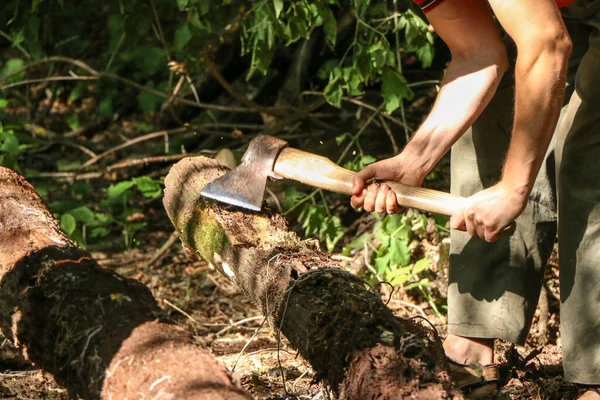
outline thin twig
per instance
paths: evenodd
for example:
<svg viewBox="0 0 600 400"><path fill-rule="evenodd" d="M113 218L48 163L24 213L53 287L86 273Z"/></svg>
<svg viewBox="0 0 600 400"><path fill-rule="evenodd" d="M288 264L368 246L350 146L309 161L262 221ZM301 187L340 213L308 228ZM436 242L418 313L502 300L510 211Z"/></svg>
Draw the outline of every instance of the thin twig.
<svg viewBox="0 0 600 400"><path fill-rule="evenodd" d="M426 81L421 81L410 83L407 84L407 86L411 88L414 87L432 85L437 85L441 84L441 81L439 80L424 80Z"/></svg>
<svg viewBox="0 0 600 400"><path fill-rule="evenodd" d="M4 90L12 88L29 84L56 81L72 81L93 80L97 80L98 78L94 76L53 76L49 77L23 80L5 85L0 86L0 90Z"/></svg>
<svg viewBox="0 0 600 400"><path fill-rule="evenodd" d="M32 179L39 178L63 179L69 181L80 180L97 179L103 177L103 172L78 173L76 172L39 172L34 175L27 177Z"/></svg>
<svg viewBox="0 0 600 400"><path fill-rule="evenodd" d="M185 316L193 322L197 324L201 324L189 314L177 306L173 304L166 299L163 299L163 302L182 314L183 315Z"/></svg>
<svg viewBox="0 0 600 400"><path fill-rule="evenodd" d="M193 83L189 74L185 74L186 80L192 92L197 103L199 104L200 102L199 96L195 87Z"/></svg>
<svg viewBox="0 0 600 400"><path fill-rule="evenodd" d="M194 157L200 155L200 153L181 153L177 154L158 156L152 156L140 158L132 159L125 160L111 165L106 168L106 172L110 172L115 170L124 169L136 166L147 165L153 163L159 163L175 161L179 160L186 157Z"/></svg>
<svg viewBox="0 0 600 400"><path fill-rule="evenodd" d="M377 109L376 107L369 104L353 98L344 96L340 99L343 101L348 102L372 111L376 111ZM382 114L384 118L388 119L390 121L399 126L407 129L411 132L413 132L412 128L406 125L401 121L387 114ZM323 92L313 91L305 91L300 94L302 95L323 96Z"/></svg>
<svg viewBox="0 0 600 400"><path fill-rule="evenodd" d="M337 164L340 164L353 145L358 141L358 139L374 119L374 118L378 116L380 112L383 108L386 102L382 102L382 103L370 116L357 133L358 134L354 135L338 159Z"/></svg>
<svg viewBox="0 0 600 400"><path fill-rule="evenodd" d="M388 302L391 304L399 304L403 306L412 308L416 309L420 313L423 318L426 318L425 312L424 312L423 308L417 305L405 301L393 299L392 299Z"/></svg>
<svg viewBox="0 0 600 400"><path fill-rule="evenodd" d="M228 82L224 78L214 63L209 57L205 57L203 60L206 65L213 76L229 94L241 103L246 105L251 108L263 113L270 115L277 115L272 109L269 109L241 95L234 90Z"/></svg>
<svg viewBox="0 0 600 400"><path fill-rule="evenodd" d="M173 232L167 240L154 254L146 264L142 267L144 270L149 268L175 244L179 236L176 232Z"/></svg>
<svg viewBox="0 0 600 400"><path fill-rule="evenodd" d="M27 59L31 59L31 55L19 44L15 44L15 43L11 37L7 33L2 30L0 30L0 36L2 36L8 40L13 44L13 46L17 48Z"/></svg>
<svg viewBox="0 0 600 400"><path fill-rule="evenodd" d="M123 34L122 32L120 39L112 53L110 58L105 67L105 71L108 71L114 60L126 36L125 31Z"/></svg>
<svg viewBox="0 0 600 400"><path fill-rule="evenodd" d="M391 142L394 154L398 154L399 152L399 148L396 142L392 132L386 122L384 118L380 115L379 114L379 119L385 132L386 132Z"/></svg>
<svg viewBox="0 0 600 400"><path fill-rule="evenodd" d="M219 336L223 334L233 328L237 326L245 324L245 323L254 321L259 320L264 318L264 316L252 316L254 317L250 317L243 319L231 324L228 326L215 333L216 336Z"/></svg>
<svg viewBox="0 0 600 400"><path fill-rule="evenodd" d="M138 89L155 95L167 99L171 96L159 90L158 90L141 85L136 82L109 72L99 72L91 67L87 64L79 60L61 56L53 56L44 59L33 61L22 68L10 74L4 76L0 78L0 83L29 69L35 66L47 63L51 63L62 62L74 65L88 72L92 76L80 76L76 79L83 80L91 80L94 76L95 79L106 78L113 79ZM204 103L200 103L182 98L176 96L172 101L194 107L218 111L242 113L258 113L262 111L250 108L230 106L226 106ZM76 80L73 76L70 80ZM0 90L5 87L0 87Z"/></svg>
<svg viewBox="0 0 600 400"><path fill-rule="evenodd" d="M157 9L156 11L154 0L150 0L151 7L154 15L157 28L159 34L159 38L164 49L168 60L170 63L171 59L170 53L167 47L162 27L158 16Z"/></svg>
<svg viewBox="0 0 600 400"><path fill-rule="evenodd" d="M367 268L370 272L374 273L373 274L380 283L384 281L383 280L380 276L377 271L370 263L368 259L370 254L369 250L368 249L368 243L365 239L364 246L363 256L364 258L364 263Z"/></svg>
<svg viewBox="0 0 600 400"><path fill-rule="evenodd" d="M396 53L396 58L398 69L399 74L403 75L401 54L400 40L399 33L400 35L400 30L398 26L398 19L397 0L393 0L394 14L395 14L394 18ZM407 130L408 125L406 121L406 118L404 106L404 102L402 98L400 98L400 111L402 120L404 125L406 142L410 141L410 135L408 129Z"/></svg>

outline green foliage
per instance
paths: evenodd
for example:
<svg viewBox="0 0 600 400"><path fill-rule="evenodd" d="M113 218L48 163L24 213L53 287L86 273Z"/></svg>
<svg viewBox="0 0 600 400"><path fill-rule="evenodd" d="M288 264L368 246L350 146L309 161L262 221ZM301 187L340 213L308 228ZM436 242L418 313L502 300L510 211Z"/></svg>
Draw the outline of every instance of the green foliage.
<svg viewBox="0 0 600 400"><path fill-rule="evenodd" d="M64 201L56 201L49 204L50 208L59 220L61 227L66 234L85 248L89 238L95 239L104 238L117 232L122 234L127 248L132 246L135 234L146 227L145 222L140 222L134 217L142 211L131 206L138 197L152 199L161 196L163 183L159 181L146 176L141 176L110 185L106 191L106 198L96 206L94 211L87 206L81 205L85 201L89 202L94 193L94 187L88 182L76 182L70 187L72 196L76 201L72 203Z"/></svg>
<svg viewBox="0 0 600 400"><path fill-rule="evenodd" d="M5 129L0 121L0 166L1 166L15 170L20 170L18 163L18 159L24 148L20 143L13 127L7 126Z"/></svg>
<svg viewBox="0 0 600 400"><path fill-rule="evenodd" d="M412 242L418 239L423 235L427 223L427 219L424 214L412 210L406 215L396 214L380 217L376 213L377 222L370 232L366 233L352 241L344 250L345 255L354 249L375 249L374 266L378 275L393 285L404 285L407 289L416 283L427 283L420 278L420 274L429 268L429 261L425 258L414 260L410 250Z"/></svg>

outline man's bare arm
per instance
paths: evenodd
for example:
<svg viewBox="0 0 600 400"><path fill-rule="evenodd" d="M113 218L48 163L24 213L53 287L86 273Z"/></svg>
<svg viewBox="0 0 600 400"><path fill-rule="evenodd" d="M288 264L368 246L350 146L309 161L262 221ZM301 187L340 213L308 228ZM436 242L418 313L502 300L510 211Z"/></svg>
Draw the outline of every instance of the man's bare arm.
<svg viewBox="0 0 600 400"><path fill-rule="evenodd" d="M554 0L491 0L490 3L499 21L516 43L518 52L515 74L515 113L511 143L506 159L503 180L512 185L518 191L530 192L546 152L557 123L564 97L567 65L572 46L569 36Z"/></svg>
<svg viewBox="0 0 600 400"><path fill-rule="evenodd" d="M508 66L508 61L505 48L496 25L486 2L479 0L448 0L427 14L428 19L440 37L449 46L452 56L439 93L431 111L404 150L403 156L411 159L411 164L420 166L424 174L428 173L458 139L479 116L492 98L502 77Z"/></svg>
<svg viewBox="0 0 600 400"><path fill-rule="evenodd" d="M471 196L461 214L453 216L451 226L456 229L467 230L470 234L491 241L498 240L500 230L509 224L523 211L544 158L558 119L564 96L567 65L572 45L565 27L554 0L489 0L499 21L516 43L518 52L515 75L515 112L512 136L504 167L503 176L500 182L488 189Z"/></svg>
<svg viewBox="0 0 600 400"><path fill-rule="evenodd" d="M435 103L430 113L402 152L397 156L371 165L362 170L355 181L354 191L355 195L350 202L354 208L364 207L366 211L375 211L392 213L400 211L392 193L387 194L384 186L382 193L374 192L363 192L364 181L372 177L394 180L411 185L420 185L424 177L435 165L481 113L491 99L508 65L506 50L487 4L480 0L447 0L426 15L436 31L449 47L452 56Z"/></svg>

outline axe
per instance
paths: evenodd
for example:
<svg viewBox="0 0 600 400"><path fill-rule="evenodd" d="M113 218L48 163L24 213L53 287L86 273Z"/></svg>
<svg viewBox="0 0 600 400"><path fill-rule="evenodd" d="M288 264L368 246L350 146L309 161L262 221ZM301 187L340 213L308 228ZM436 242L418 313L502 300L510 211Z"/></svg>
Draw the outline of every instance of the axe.
<svg viewBox="0 0 600 400"><path fill-rule="evenodd" d="M210 183L201 192L202 196L255 211L260 211L268 178L285 178L295 180L308 185L342 194L351 195L355 172L340 167L327 158L289 147L286 141L272 136L260 135L250 142L239 166ZM465 198L430 189L405 185L397 182L384 181L396 195L398 203L401 206L450 216L463 207ZM515 226L514 222L502 231L502 236L514 233Z"/></svg>

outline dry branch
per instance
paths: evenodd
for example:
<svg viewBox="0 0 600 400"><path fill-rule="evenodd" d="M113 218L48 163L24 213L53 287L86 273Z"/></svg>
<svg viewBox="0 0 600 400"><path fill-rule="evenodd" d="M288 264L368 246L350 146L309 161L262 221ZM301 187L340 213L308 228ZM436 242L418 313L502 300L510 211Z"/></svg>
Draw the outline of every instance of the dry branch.
<svg viewBox="0 0 600 400"><path fill-rule="evenodd" d="M0 328L5 337L21 349L25 358L54 375L57 381L69 390L71 396L87 399L163 398L182 399L248 399L229 373L205 350L198 347L189 333L176 326L161 321L161 311L148 289L137 281L124 278L109 270L104 269L85 251L79 248L59 230L58 224L30 184L12 170L0 167Z"/></svg>
<svg viewBox="0 0 600 400"><path fill-rule="evenodd" d="M227 168L208 158L198 157L184 159L174 166L165 180L165 209L186 246L236 283L286 337L311 364L319 377L331 385L338 399L463 398L452 386L445 372L445 362L440 343L429 336L430 332L415 322L396 318L382 302L378 295L360 279L346 271L328 255L319 251L313 242L300 240L288 227L282 216L266 212L262 214L245 212L201 198L199 192L206 184L226 172Z"/></svg>

